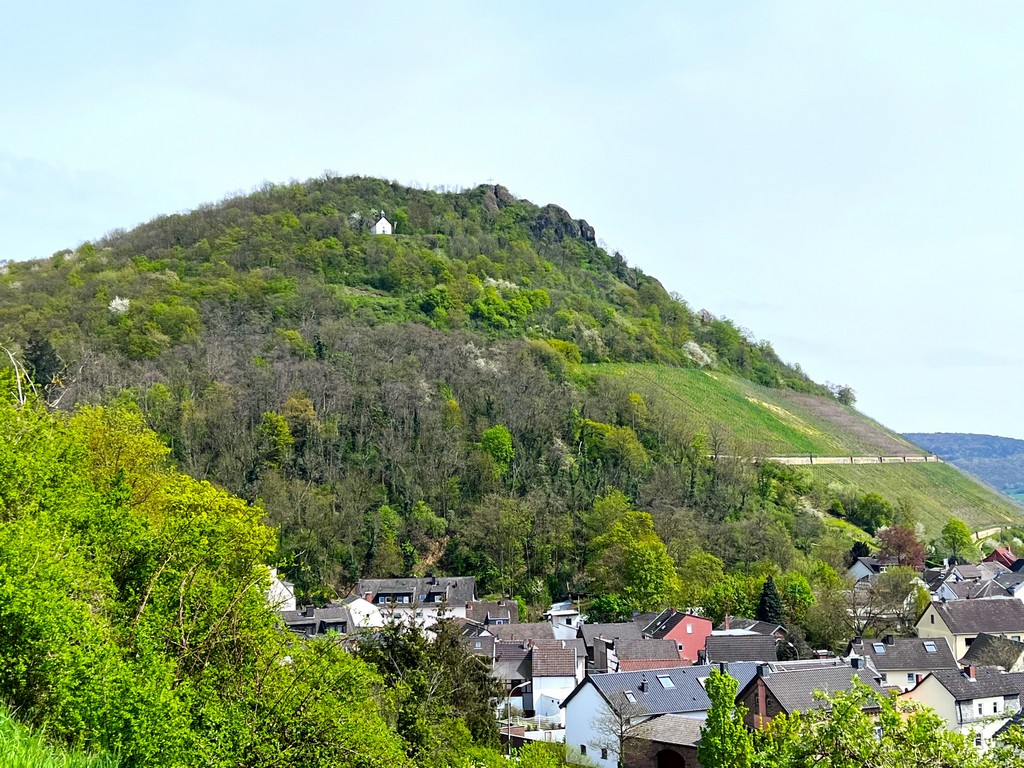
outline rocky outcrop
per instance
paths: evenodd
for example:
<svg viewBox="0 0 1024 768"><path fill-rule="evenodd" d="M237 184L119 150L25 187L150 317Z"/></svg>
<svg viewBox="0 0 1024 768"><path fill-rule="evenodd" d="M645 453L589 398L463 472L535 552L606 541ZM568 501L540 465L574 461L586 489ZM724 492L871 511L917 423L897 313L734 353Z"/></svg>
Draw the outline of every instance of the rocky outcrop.
<svg viewBox="0 0 1024 768"><path fill-rule="evenodd" d="M574 220L566 210L556 205L550 204L540 210L531 225L531 229L535 235L540 236L546 231L551 231L556 239L560 241L567 238L580 239L596 245L596 231L584 220Z"/></svg>

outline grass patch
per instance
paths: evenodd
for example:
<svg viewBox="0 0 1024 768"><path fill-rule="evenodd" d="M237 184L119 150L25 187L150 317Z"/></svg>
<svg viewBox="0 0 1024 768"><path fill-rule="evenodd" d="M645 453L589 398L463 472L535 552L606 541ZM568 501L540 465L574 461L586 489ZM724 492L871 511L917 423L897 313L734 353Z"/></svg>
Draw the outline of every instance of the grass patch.
<svg viewBox="0 0 1024 768"><path fill-rule="evenodd" d="M68 751L52 747L40 736L13 719L5 708L0 707L0 768L116 768L117 763L114 759L104 756L92 756L76 751Z"/></svg>

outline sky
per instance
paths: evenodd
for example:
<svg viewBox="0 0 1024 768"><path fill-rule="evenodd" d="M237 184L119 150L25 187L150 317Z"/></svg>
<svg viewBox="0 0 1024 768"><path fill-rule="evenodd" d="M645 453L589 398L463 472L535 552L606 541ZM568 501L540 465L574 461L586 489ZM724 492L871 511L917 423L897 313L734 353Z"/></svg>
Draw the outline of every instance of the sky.
<svg viewBox="0 0 1024 768"><path fill-rule="evenodd" d="M598 238L697 308L730 318L816 379L853 386L861 410L899 432L976 432L1024 438L1024 409L1018 407L1018 383L1024 380L1024 351L1019 343L1024 283L1024 4L1017 2L543 2L493 3L203 2L43 2L0 9L0 259L36 259L166 213L186 210L262 184L333 173L370 175L427 186L499 183L538 204L556 203L596 227Z"/></svg>

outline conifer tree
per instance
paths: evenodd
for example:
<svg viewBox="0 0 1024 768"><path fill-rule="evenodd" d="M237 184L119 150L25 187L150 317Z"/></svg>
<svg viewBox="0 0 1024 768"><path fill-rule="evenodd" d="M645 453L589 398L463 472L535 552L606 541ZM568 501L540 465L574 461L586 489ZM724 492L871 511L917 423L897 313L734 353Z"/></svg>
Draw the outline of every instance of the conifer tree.
<svg viewBox="0 0 1024 768"><path fill-rule="evenodd" d="M757 610L757 620L780 625L784 623L784 611L782 602L773 578L769 575L762 590Z"/></svg>

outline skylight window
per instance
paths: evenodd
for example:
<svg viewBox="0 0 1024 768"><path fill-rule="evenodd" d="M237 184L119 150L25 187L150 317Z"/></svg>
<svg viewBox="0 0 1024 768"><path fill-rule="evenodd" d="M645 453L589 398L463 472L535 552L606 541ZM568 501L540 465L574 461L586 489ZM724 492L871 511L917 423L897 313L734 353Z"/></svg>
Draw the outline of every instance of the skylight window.
<svg viewBox="0 0 1024 768"><path fill-rule="evenodd" d="M664 689L673 689L676 687L673 681L670 676L666 675L661 675L656 678Z"/></svg>
<svg viewBox="0 0 1024 768"><path fill-rule="evenodd" d="M624 695L627 701L631 703L636 703L636 697L632 691L625 691Z"/></svg>
<svg viewBox="0 0 1024 768"><path fill-rule="evenodd" d="M873 646L874 652L878 654L882 654L886 653L886 649L884 643L874 643Z"/></svg>
<svg viewBox="0 0 1024 768"><path fill-rule="evenodd" d="M936 653L937 651L936 644L932 641L925 641L924 646L926 652L931 653Z"/></svg>

